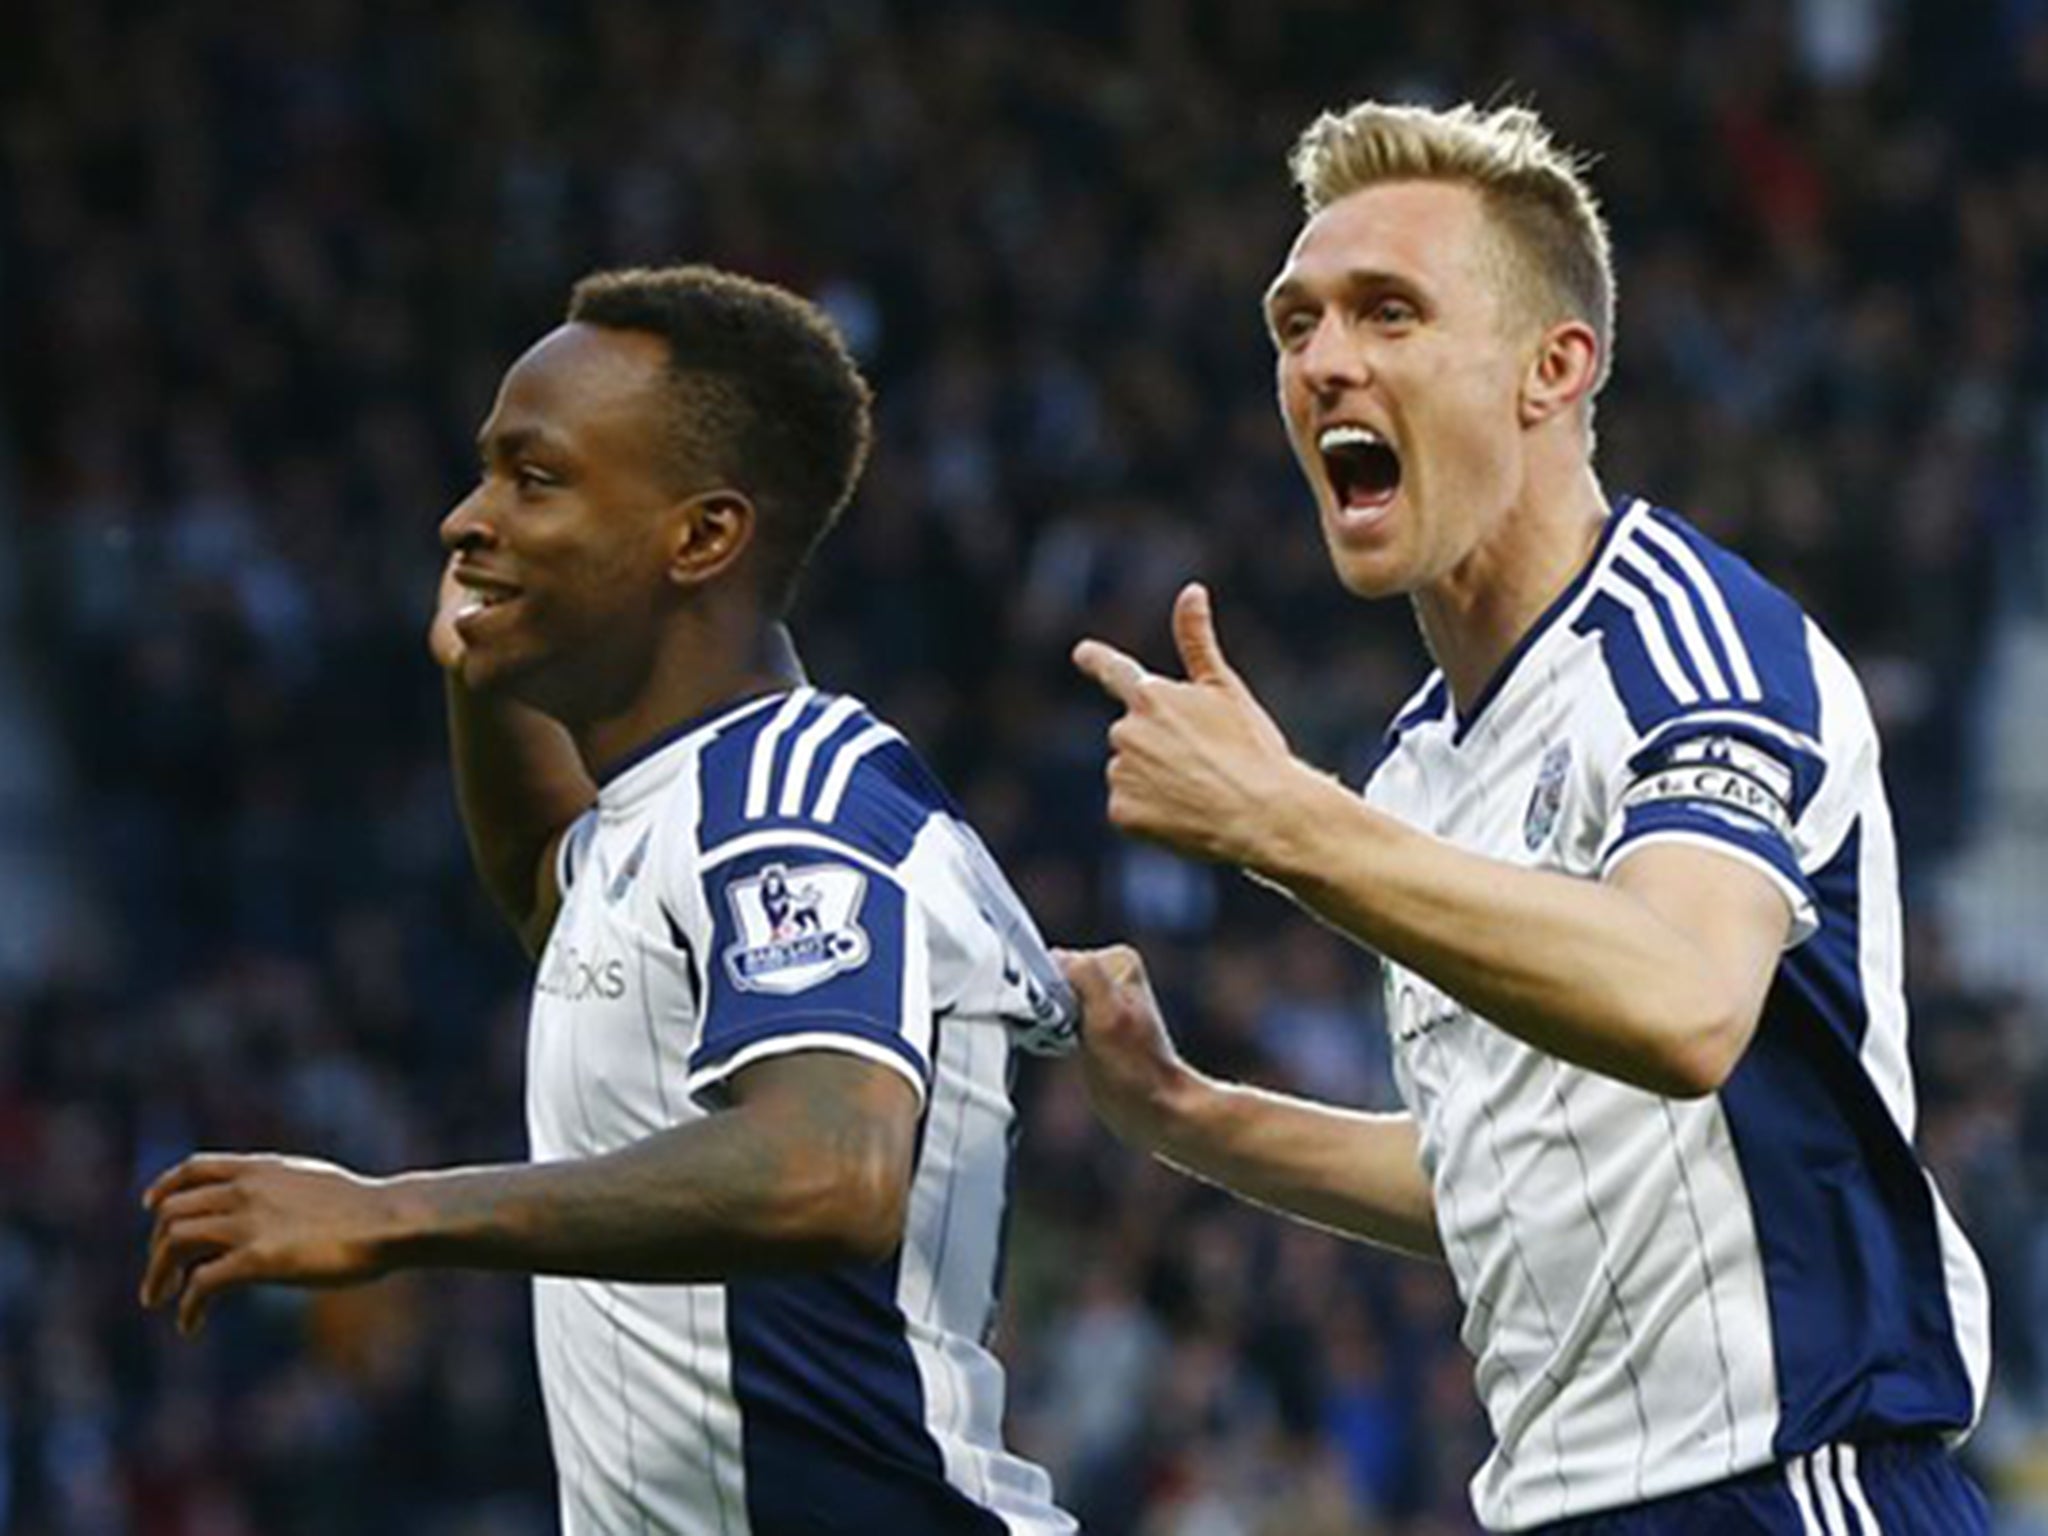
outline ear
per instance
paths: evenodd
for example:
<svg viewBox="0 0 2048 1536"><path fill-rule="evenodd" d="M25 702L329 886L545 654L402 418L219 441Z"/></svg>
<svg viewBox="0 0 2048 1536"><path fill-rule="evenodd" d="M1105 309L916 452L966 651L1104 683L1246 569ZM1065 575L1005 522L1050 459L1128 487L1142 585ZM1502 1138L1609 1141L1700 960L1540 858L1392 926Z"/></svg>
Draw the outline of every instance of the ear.
<svg viewBox="0 0 2048 1536"><path fill-rule="evenodd" d="M1601 345L1592 327L1583 321L1571 318L1549 326L1539 338L1526 370L1521 392L1520 415L1524 428L1535 427L1575 409L1591 395L1600 374Z"/></svg>
<svg viewBox="0 0 2048 1536"><path fill-rule="evenodd" d="M721 577L736 565L752 542L759 514L745 494L729 488L718 488L694 494L673 507L667 568L670 581L683 588L700 587Z"/></svg>

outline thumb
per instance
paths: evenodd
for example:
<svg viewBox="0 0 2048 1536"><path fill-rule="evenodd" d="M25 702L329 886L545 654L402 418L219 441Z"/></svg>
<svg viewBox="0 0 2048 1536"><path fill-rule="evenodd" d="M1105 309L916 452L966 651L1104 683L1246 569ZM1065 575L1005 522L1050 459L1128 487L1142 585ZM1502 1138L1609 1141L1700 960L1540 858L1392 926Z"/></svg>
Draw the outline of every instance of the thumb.
<svg viewBox="0 0 2048 1536"><path fill-rule="evenodd" d="M1178 594L1173 610L1172 627L1176 647L1190 682L1237 683L1237 675L1226 660L1215 628L1211 598L1206 585L1190 581Z"/></svg>

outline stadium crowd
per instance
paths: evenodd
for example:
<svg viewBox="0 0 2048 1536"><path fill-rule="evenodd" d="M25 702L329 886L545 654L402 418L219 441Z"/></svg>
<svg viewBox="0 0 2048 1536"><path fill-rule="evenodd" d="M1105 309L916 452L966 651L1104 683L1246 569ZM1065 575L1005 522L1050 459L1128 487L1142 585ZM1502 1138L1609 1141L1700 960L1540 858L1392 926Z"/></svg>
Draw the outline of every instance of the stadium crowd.
<svg viewBox="0 0 2048 1536"><path fill-rule="evenodd" d="M423 630L439 561L435 523L466 486L492 380L589 267L698 257L789 283L828 303L879 388L881 444L860 497L810 575L797 633L817 678L868 699L922 743L1059 942L1140 941L1192 1056L1222 1070L1367 1105L1391 1100L1374 967L1245 882L1114 841L1101 820L1102 705L1065 659L1086 631L1165 663L1170 594L1191 573L1212 581L1226 644L1306 753L1355 780L1424 664L1400 604L1361 608L1337 589L1277 424L1257 299L1296 222L1281 157L1316 108L1366 95L1528 94L1597 165L1622 270L1619 368L1599 418L1605 481L1684 510L1795 591L1857 658L1880 712L1913 894L1968 829L1986 634L2041 568L2048 401L2048 7L2022 0L1814 0L1692 8L1582 0L1509 12L1471 0L1407 7L1179 0L503 3L409 8L366 0L15 0L0 53L0 369L19 474L23 647L45 688L75 775L66 828L92 915L0 1009L0 1528L25 1536L520 1536L553 1528L551 1482L518 1280L417 1277L350 1294L255 1293L224 1306L196 1345L137 1309L142 1182L194 1145L305 1150L369 1169L519 1155L524 969L467 868ZM1075 1068L1029 1064L1004 1337L1015 1430L1095 1536L1432 1536L1471 1528L1464 1484L1486 1445L1446 1275L1282 1225L1121 1151L1091 1119ZM2048 1017L1955 975L1929 912L1912 909L1923 1143L1994 1275L1999 1392L1971 1455L2013 1532L2048 1526Z"/></svg>

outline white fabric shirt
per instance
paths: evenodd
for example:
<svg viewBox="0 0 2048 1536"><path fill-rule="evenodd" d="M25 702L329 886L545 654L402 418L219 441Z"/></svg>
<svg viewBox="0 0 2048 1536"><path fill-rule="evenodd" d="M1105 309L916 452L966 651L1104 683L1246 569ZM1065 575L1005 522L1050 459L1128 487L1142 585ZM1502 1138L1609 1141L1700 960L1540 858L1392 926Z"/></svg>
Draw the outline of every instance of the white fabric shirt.
<svg viewBox="0 0 2048 1536"><path fill-rule="evenodd" d="M1509 1531L1702 1486L1833 1442L1913 1432L1962 1433L1981 1410L1989 1361L1983 1271L1915 1157L1896 856L1871 716L1848 663L1788 598L1676 517L1636 501L1613 515L1593 564L1531 632L1466 719L1458 719L1439 675L1402 711L1365 793L1369 804L1463 849L1511 864L1597 880L1644 846L1679 842L1738 860L1777 883L1794 911L1793 932L1750 1050L1720 1093L1694 1101L1669 1100L1537 1052L1403 968L1389 963L1384 978L1398 1084L1413 1113L1496 1447L1473 1481L1474 1504L1487 1527Z"/></svg>
<svg viewBox="0 0 2048 1536"><path fill-rule="evenodd" d="M1074 1530L1041 1470L1002 1448L1003 1372L984 1344L996 1310L1013 1113L1007 1089L1014 1040L1054 1049L1072 1039L1073 1002L1025 913L980 844L901 737L855 702L805 688L740 705L685 727L610 777L562 845L560 913L540 965L529 1032L528 1128L536 1161L600 1155L713 1112L732 1073L774 1054L820 1050L853 1054L902 1074L921 1099L923 1116L904 1245L888 1263L711 1285L659 1285L544 1278L534 1284L539 1364L568 1535L781 1536L786 1532L1055 1534Z"/></svg>

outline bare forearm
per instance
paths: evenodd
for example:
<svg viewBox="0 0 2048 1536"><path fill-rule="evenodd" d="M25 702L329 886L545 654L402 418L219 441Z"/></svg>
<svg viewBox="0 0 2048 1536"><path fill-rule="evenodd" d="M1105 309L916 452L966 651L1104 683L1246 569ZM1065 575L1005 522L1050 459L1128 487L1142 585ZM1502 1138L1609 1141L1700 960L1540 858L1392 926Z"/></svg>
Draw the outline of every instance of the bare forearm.
<svg viewBox="0 0 2048 1536"><path fill-rule="evenodd" d="M386 1249L392 1267L457 1267L649 1282L717 1281L739 1274L816 1266L866 1256L832 1159L803 1142L750 1125L745 1116L721 1113L600 1157L541 1164L496 1166L404 1175L388 1183L396 1224Z"/></svg>
<svg viewBox="0 0 2048 1536"><path fill-rule="evenodd" d="M1431 1188L1420 1162L1416 1126L1407 1115L1377 1115L1337 1108L1250 1087L1195 1078L1182 1089L1172 1113L1158 1127L1153 1151L1167 1163L1250 1201L1337 1233L1424 1258L1442 1259Z"/></svg>
<svg viewBox="0 0 2048 1536"><path fill-rule="evenodd" d="M1326 922L1418 974L1502 1028L1549 1053L1659 1093L1704 1092L1704 1060L1738 1022L1729 989L1698 944L1628 892L1606 883L1517 868L1454 848L1371 809L1334 781L1303 768L1263 838L1253 871L1282 888Z"/></svg>
<svg viewBox="0 0 2048 1536"><path fill-rule="evenodd" d="M540 919L551 916L548 875L543 866L555 837L594 800L596 791L565 729L536 710L510 701L477 697L451 673L446 682L449 734L460 810L476 867L495 903L533 951L545 934Z"/></svg>

